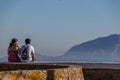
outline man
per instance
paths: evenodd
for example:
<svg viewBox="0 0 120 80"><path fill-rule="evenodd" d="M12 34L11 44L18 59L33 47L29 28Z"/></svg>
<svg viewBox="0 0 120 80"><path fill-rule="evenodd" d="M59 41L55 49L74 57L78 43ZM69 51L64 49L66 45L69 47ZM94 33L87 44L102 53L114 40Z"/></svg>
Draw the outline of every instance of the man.
<svg viewBox="0 0 120 80"><path fill-rule="evenodd" d="M25 45L22 46L21 51L21 61L24 62L31 62L35 60L35 52L34 48L31 44L31 39L27 38L26 40L25 38ZM26 55L25 56L25 54L26 54Z"/></svg>

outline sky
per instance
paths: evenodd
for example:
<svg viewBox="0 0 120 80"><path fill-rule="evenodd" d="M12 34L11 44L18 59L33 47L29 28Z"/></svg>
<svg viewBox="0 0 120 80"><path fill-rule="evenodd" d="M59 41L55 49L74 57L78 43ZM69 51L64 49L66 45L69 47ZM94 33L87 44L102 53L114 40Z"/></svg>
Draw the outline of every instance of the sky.
<svg viewBox="0 0 120 80"><path fill-rule="evenodd" d="M72 47L87 41L92 40L99 37L107 36L113 34L120 34L120 0L0 0L0 46L1 44L0 51L0 57L7 56L7 49L10 42L12 38L17 38L19 43L22 46L24 44L24 40L27 38L31 38L32 42L31 44L33 45L37 54L47 55L52 56L58 56L62 55Z"/></svg>

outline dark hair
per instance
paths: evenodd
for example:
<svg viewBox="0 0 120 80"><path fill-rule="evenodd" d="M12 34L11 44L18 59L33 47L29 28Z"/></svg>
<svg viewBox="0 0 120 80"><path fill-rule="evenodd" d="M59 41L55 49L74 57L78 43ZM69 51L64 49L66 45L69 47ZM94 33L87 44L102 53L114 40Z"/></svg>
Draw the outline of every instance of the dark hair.
<svg viewBox="0 0 120 80"><path fill-rule="evenodd" d="M16 43L18 40L15 38L14 37L11 41L11 44L10 42L9 47L13 47L11 46Z"/></svg>
<svg viewBox="0 0 120 80"><path fill-rule="evenodd" d="M27 38L26 40L25 38L25 42L26 44L30 44L31 43L31 39Z"/></svg>

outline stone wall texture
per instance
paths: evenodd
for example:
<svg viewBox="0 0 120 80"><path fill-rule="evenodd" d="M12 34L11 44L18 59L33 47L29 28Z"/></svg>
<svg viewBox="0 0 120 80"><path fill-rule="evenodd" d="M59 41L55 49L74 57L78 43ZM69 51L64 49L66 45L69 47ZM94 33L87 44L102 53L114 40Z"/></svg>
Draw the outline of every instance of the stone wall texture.
<svg viewBox="0 0 120 80"><path fill-rule="evenodd" d="M64 68L63 66L61 67L54 67L52 66L58 66L56 65L51 65L52 67L51 69L49 68L51 66L49 65L48 64L49 67L47 67L48 68L50 69L47 69L46 68L47 65L45 65L44 66L44 67L40 67L44 69L40 69L37 67L37 70L35 69L33 65L32 66L33 69L31 70L25 70L25 69L23 70L19 69L17 70L17 66L19 66L18 68L22 68L23 69L23 65L22 63L22 67L20 67L20 63L19 65L15 64L16 65L12 64L9 64L9 67L4 65L4 69L2 66L0 69L0 80L84 80L83 72L82 71L82 67L76 66L72 66L68 65L70 66ZM31 66L24 66L24 68L29 67ZM43 66L44 65L38 65L37 66ZM9 69L13 69L11 70L9 70ZM7 71L6 69L7 69L8 69ZM45 66L45 69L44 68Z"/></svg>
<svg viewBox="0 0 120 80"><path fill-rule="evenodd" d="M82 68L69 68L67 69L61 69L55 70L54 75L55 73L55 80L84 80L83 75Z"/></svg>
<svg viewBox="0 0 120 80"><path fill-rule="evenodd" d="M32 70L22 70L24 71L21 70L19 71L4 71L0 72L0 80L46 80L47 76L47 72L43 70L44 71Z"/></svg>

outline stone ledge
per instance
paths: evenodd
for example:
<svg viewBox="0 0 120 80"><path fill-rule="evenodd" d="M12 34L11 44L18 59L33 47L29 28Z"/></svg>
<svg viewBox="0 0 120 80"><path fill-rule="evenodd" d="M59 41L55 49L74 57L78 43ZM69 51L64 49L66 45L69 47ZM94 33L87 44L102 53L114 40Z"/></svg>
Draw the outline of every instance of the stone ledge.
<svg viewBox="0 0 120 80"><path fill-rule="evenodd" d="M84 80L82 69L82 67L76 66L67 65L49 64L32 63L1 63L0 66L0 80Z"/></svg>
<svg viewBox="0 0 120 80"><path fill-rule="evenodd" d="M0 71L7 71L20 70L42 70L55 69L60 69L58 68L62 69L60 68L67 68L71 66L65 65L67 66L63 65L60 65L56 64L58 65L54 64L48 64L34 63L0 63Z"/></svg>

